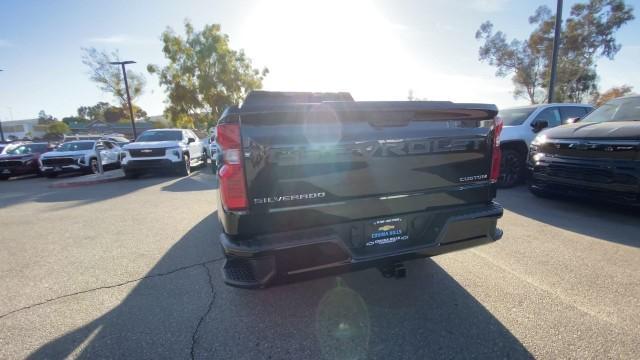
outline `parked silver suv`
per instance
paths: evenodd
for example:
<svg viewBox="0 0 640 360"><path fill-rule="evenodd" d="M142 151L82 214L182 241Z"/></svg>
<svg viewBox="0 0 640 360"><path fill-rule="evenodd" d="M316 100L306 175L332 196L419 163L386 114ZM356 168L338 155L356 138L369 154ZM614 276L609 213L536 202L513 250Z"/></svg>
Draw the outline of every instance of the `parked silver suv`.
<svg viewBox="0 0 640 360"><path fill-rule="evenodd" d="M189 176L192 167L206 165L207 155L204 144L193 131L186 129L152 129L144 132L133 142L124 146L125 156L121 162L126 178L134 178L145 172L162 169L172 170L181 176Z"/></svg>
<svg viewBox="0 0 640 360"><path fill-rule="evenodd" d="M553 103L503 109L498 112L503 121L504 125L501 135L501 147L502 153L501 170L498 185L502 187L512 187L523 180L525 172L525 164L530 143L541 130L573 122L591 112L593 107L587 104L565 103Z"/></svg>

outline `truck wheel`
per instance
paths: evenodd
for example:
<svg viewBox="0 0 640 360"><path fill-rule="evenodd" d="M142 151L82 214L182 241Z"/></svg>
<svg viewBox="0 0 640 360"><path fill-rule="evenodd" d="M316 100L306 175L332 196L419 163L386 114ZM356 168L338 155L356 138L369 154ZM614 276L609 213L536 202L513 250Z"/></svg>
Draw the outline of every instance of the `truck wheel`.
<svg viewBox="0 0 640 360"><path fill-rule="evenodd" d="M181 176L189 176L191 172L190 157L186 154L184 155L183 156L183 161L182 161L178 170L178 174Z"/></svg>
<svg viewBox="0 0 640 360"><path fill-rule="evenodd" d="M1 175L0 177L0 181L4 181L9 179L9 176L5 175Z"/></svg>
<svg viewBox="0 0 640 360"><path fill-rule="evenodd" d="M89 173L94 174L98 173L98 164L97 159L93 158L90 161Z"/></svg>
<svg viewBox="0 0 640 360"><path fill-rule="evenodd" d="M525 165L524 159L520 152L512 149L503 149L501 159L500 175L498 181L498 186L502 188L509 188L514 186L521 182L523 178L524 165Z"/></svg>

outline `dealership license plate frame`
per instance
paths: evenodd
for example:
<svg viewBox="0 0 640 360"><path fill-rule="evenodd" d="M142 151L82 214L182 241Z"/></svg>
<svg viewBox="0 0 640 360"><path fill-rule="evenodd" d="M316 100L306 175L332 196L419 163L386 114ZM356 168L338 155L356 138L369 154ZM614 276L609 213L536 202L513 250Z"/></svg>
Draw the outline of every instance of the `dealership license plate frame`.
<svg viewBox="0 0 640 360"><path fill-rule="evenodd" d="M365 240L364 244L366 248L372 248L382 246L395 244L409 240L409 236L407 230L407 218L400 216L395 216L395 217L372 220L367 223L365 230Z"/></svg>

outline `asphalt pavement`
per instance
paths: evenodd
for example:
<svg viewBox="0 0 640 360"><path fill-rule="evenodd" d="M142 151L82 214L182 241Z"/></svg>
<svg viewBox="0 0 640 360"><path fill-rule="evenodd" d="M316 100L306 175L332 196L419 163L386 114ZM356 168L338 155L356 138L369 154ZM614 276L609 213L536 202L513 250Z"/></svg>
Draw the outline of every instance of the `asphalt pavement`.
<svg viewBox="0 0 640 360"><path fill-rule="evenodd" d="M207 169L186 178L155 176L75 188L49 189L50 180L38 177L0 182L0 359L116 358L183 359L312 359L567 358L637 358L640 353L640 224L637 211L595 203L535 198L522 187L499 192L499 200L505 207L503 240L490 245L410 263L407 279L384 279L376 269L255 291L230 288L221 281L221 252L216 239L220 230L216 216L217 182Z"/></svg>

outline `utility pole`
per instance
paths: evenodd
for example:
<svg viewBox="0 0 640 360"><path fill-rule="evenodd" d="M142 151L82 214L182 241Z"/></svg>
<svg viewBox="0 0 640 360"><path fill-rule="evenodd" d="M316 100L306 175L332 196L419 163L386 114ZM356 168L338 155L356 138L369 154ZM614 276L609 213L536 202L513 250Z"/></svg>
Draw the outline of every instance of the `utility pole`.
<svg viewBox="0 0 640 360"><path fill-rule="evenodd" d="M125 65L130 64L134 64L137 62L133 61L121 61L119 62L110 62L110 64L115 65L121 65L122 70L124 78L124 80L126 91L129 110L132 128L134 140L135 139L137 138L137 132L136 130L132 107L128 83L126 72Z"/></svg>
<svg viewBox="0 0 640 360"><path fill-rule="evenodd" d="M4 133L2 127L2 123L0 119L0 140L1 142L5 142ZM0 69L0 73L1 72L5 70Z"/></svg>
<svg viewBox="0 0 640 360"><path fill-rule="evenodd" d="M554 92L556 79L557 65L558 50L561 39L560 38L562 16L563 0L557 0L557 5L555 25L555 29L553 47L552 60L548 96L548 103L552 103L554 99Z"/></svg>

